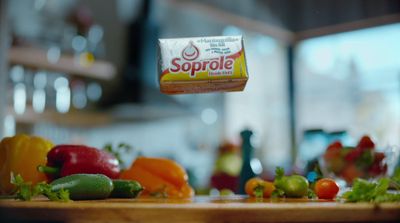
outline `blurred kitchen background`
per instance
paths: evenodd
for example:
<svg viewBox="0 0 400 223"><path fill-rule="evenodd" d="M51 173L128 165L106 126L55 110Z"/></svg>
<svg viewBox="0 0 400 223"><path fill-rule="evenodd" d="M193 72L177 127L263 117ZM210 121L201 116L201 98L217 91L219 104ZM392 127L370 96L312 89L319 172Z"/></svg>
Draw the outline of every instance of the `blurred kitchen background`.
<svg viewBox="0 0 400 223"><path fill-rule="evenodd" d="M106 143L127 143L143 155L168 157L176 160L188 170L194 187L208 187L211 178L219 169L236 176L240 171L241 130L252 130L251 146L255 148L250 163L254 172L269 178L277 165L289 171L303 171L309 161L321 155L329 143L337 139L351 145L362 135L369 133L381 148L388 145L400 145L400 0L338 0L334 1L300 0L248 0L186 0L126 0L106 1L84 0L0 0L0 113L0 137L23 133L38 135L51 139L55 143L80 143L102 148ZM157 38L216 36L220 35L243 35L250 78L244 92L167 96L159 92L157 80ZM127 155L126 159L129 163L135 155ZM231 154L222 159L224 153Z"/></svg>

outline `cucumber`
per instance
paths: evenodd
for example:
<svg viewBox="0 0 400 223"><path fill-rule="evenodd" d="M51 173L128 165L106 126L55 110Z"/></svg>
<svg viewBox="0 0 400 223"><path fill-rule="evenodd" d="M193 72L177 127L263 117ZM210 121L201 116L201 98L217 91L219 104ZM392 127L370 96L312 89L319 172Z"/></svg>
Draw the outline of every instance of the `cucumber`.
<svg viewBox="0 0 400 223"><path fill-rule="evenodd" d="M52 191L56 192L62 189L69 190L70 200L83 200L104 199L108 198L113 190L114 186L112 180L106 176L102 174L74 174L72 175L66 176L55 180L50 183Z"/></svg>
<svg viewBox="0 0 400 223"><path fill-rule="evenodd" d="M113 180L114 189L113 190L110 196L110 197L115 198L136 198L143 189L139 182L131 180Z"/></svg>

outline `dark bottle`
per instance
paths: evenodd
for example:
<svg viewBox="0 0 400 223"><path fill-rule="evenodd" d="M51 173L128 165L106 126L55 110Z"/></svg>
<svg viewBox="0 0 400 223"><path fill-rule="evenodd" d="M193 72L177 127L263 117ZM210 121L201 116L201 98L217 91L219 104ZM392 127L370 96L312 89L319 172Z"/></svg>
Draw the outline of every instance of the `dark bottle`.
<svg viewBox="0 0 400 223"><path fill-rule="evenodd" d="M251 143L251 136L253 135L252 131L248 130L245 130L241 132L242 144L242 156L243 162L241 171L240 175L239 186L239 193L241 194L245 194L245 185L247 181L251 178L256 176L255 172L251 166L251 161L253 157L254 148Z"/></svg>

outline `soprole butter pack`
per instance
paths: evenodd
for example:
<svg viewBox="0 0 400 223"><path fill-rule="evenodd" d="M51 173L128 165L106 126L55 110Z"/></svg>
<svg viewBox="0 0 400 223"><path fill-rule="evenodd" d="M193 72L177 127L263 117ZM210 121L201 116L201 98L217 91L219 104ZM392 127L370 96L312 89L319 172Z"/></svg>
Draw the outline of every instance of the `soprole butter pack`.
<svg viewBox="0 0 400 223"><path fill-rule="evenodd" d="M211 92L234 91L242 91L244 88L248 79L248 75L242 36L217 36L215 37L181 38L177 39L159 39L159 80L161 92L168 94L199 93Z"/></svg>

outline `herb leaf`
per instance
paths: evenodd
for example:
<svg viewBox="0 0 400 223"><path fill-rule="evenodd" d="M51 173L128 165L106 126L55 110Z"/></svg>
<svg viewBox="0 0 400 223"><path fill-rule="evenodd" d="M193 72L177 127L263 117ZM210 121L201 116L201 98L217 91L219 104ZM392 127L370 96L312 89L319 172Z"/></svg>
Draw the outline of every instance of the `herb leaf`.
<svg viewBox="0 0 400 223"><path fill-rule="evenodd" d="M263 198L264 191L264 187L263 185L259 185L254 188L254 192L253 192L256 198Z"/></svg>
<svg viewBox="0 0 400 223"><path fill-rule="evenodd" d="M32 183L30 182L24 182L23 178L19 174L15 176L13 172L12 171L10 175L11 179L11 183L16 186L15 195L16 195L16 199L27 201L31 200L32 196L32 192L31 187Z"/></svg>
<svg viewBox="0 0 400 223"><path fill-rule="evenodd" d="M311 189L309 188L307 193L307 197L310 199L314 199L318 197L317 196L315 192Z"/></svg>
<svg viewBox="0 0 400 223"><path fill-rule="evenodd" d="M131 152L133 148L132 147L131 145L124 143L119 143L116 147L111 144L113 143L108 143L104 145L103 150L113 155L119 162L121 170L122 169L126 168L126 164L124 162L122 158L124 155L125 154Z"/></svg>
<svg viewBox="0 0 400 223"><path fill-rule="evenodd" d="M371 182L361 179L356 179L353 184L352 190L345 193L341 196L348 202L370 202L374 203L391 202L400 202L400 194L396 194L387 192L387 190L391 181L390 178L382 178L375 182Z"/></svg>
<svg viewBox="0 0 400 223"><path fill-rule="evenodd" d="M275 172L275 177L274 181L275 189L272 194L271 196L274 197L282 197L286 194L285 193L283 189L283 185L285 180L284 172L284 168L280 167L276 167Z"/></svg>
<svg viewBox="0 0 400 223"><path fill-rule="evenodd" d="M397 190L400 190L400 167L397 167L395 170L393 175L391 179L392 181L391 183L395 185L393 186L397 188Z"/></svg>
<svg viewBox="0 0 400 223"><path fill-rule="evenodd" d="M284 168L280 167L276 167L275 174L275 179L279 180L280 179L284 176Z"/></svg>
<svg viewBox="0 0 400 223"><path fill-rule="evenodd" d="M56 192L52 191L51 187L52 186L44 182L39 183L34 186L33 187L31 182L24 182L23 178L19 174L15 176L12 172L11 175L11 183L15 185L16 189L15 194L16 194L15 198L19 200L27 201L31 200L34 196L42 195L46 196L49 200L56 201L64 201L62 202L70 201L69 195L69 191L68 190L60 189L62 190Z"/></svg>
<svg viewBox="0 0 400 223"><path fill-rule="evenodd" d="M284 197L285 194L283 190L278 188L276 189L272 192L271 197L274 198Z"/></svg>

